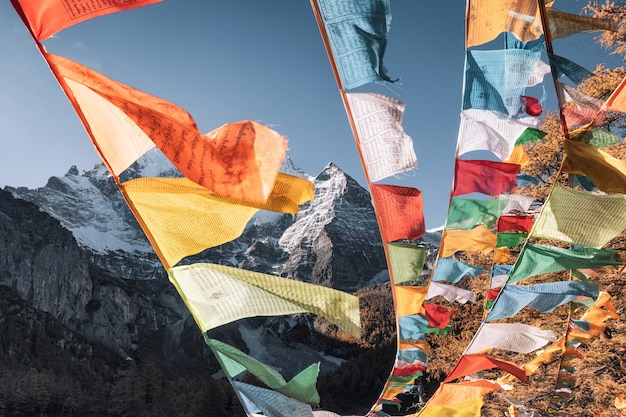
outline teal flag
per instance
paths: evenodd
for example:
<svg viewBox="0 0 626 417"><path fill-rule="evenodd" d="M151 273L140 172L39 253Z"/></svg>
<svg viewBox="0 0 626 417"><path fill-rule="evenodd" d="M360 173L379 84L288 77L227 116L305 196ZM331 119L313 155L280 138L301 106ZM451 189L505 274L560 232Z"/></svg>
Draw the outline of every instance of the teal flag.
<svg viewBox="0 0 626 417"><path fill-rule="evenodd" d="M599 268L608 265L621 265L622 263L614 260L616 252L610 249L600 249L581 247L570 249L534 244L526 244L521 252L515 264L510 273L508 281L509 283L518 281L541 274L587 268Z"/></svg>
<svg viewBox="0 0 626 417"><path fill-rule="evenodd" d="M539 180L536 178L527 174L522 173L517 175L518 185L518 187L521 187L531 185L535 185L539 184Z"/></svg>
<svg viewBox="0 0 626 417"><path fill-rule="evenodd" d="M231 381L232 386L239 394L243 396L261 410L266 417L314 417L312 409L310 405L300 402L274 391L237 381Z"/></svg>
<svg viewBox="0 0 626 417"><path fill-rule="evenodd" d="M460 261L447 258L440 258L437 263L433 277L433 281L446 281L452 283L457 283L465 276L476 277L482 273L487 273L488 271L482 268L465 263Z"/></svg>
<svg viewBox="0 0 626 417"><path fill-rule="evenodd" d="M564 75L576 84L579 84L589 77L593 75L590 71L579 65L563 57L548 52L548 57L551 65L556 71L556 77L559 78Z"/></svg>
<svg viewBox="0 0 626 417"><path fill-rule="evenodd" d="M257 378L269 387L283 394L302 402L319 404L320 398L316 388L317 379L319 372L319 363L311 365L292 378L289 382L285 381L281 374L273 369L232 346L214 339L209 338L205 332L204 334L205 342L212 350L225 373L229 378L233 378L246 370Z"/></svg>
<svg viewBox="0 0 626 417"><path fill-rule="evenodd" d="M551 282L527 286L507 285L501 290L498 298L487 315L486 320L491 321L515 316L520 311L525 307L529 307L543 313L547 313L551 312L556 308L575 299L577 296L597 297L599 292L598 284L593 282L567 281L562 281L558 282Z"/></svg>
<svg viewBox="0 0 626 417"><path fill-rule="evenodd" d="M536 64L540 58L540 52L517 49L508 49L504 50L467 50L465 87L463 103L463 109L474 108L497 111L514 116L522 112L521 96L528 84Z"/></svg>
<svg viewBox="0 0 626 417"><path fill-rule="evenodd" d="M352 0L318 0L321 13L338 71L342 80L344 89L349 90L365 84L377 81L393 81L387 76L382 62L387 42L387 37L391 22L390 0L362 0L356 2Z"/></svg>
<svg viewBox="0 0 626 417"><path fill-rule="evenodd" d="M492 228L503 211L507 204L507 200L480 200L457 197L453 197L451 201L445 228L448 230L470 230L479 224L483 224L488 228Z"/></svg>

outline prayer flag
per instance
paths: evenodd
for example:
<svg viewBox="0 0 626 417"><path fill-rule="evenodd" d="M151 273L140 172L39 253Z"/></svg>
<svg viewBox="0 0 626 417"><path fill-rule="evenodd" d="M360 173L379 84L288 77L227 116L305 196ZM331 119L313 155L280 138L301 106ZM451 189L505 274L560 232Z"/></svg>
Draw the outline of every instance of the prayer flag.
<svg viewBox="0 0 626 417"><path fill-rule="evenodd" d="M432 405L428 403L419 411L419 416L422 417L481 417L481 410L484 402L482 397L478 397L474 399L449 405ZM418 415L414 413L411 417Z"/></svg>
<svg viewBox="0 0 626 417"><path fill-rule="evenodd" d="M521 104L521 96L529 82L535 66L540 57L540 53L534 51L510 49L502 50L468 50L467 55L463 109L473 108L478 109L491 110L502 113L507 113L511 116L516 116L522 111Z"/></svg>
<svg viewBox="0 0 626 417"><path fill-rule="evenodd" d="M452 197L445 226L446 230L469 230L473 228L477 225L482 224L489 228L493 226L507 204L505 200L485 200L471 199L459 197Z"/></svg>
<svg viewBox="0 0 626 417"><path fill-rule="evenodd" d="M604 104L601 100L587 95L575 88L566 84L558 82L558 85L563 91L566 101L574 103L578 108L584 108L597 111L600 111Z"/></svg>
<svg viewBox="0 0 626 417"><path fill-rule="evenodd" d="M608 111L613 111L626 112L626 94L625 90L626 82L626 76L619 85L613 92L607 100L604 105L604 109Z"/></svg>
<svg viewBox="0 0 626 417"><path fill-rule="evenodd" d="M505 41L505 45L510 49L523 49L537 51L543 51L545 48L545 40L542 33L537 39L530 41L526 42L522 42L514 35L510 32L504 32Z"/></svg>
<svg viewBox="0 0 626 417"><path fill-rule="evenodd" d="M559 78L563 75L567 77L577 85L593 75L590 71L568 59L549 52L547 54L551 64L555 69L555 77Z"/></svg>
<svg viewBox="0 0 626 417"><path fill-rule="evenodd" d="M398 312L398 329L400 336L400 340L404 341L423 340L425 337L425 330L428 325L428 321L426 317L420 315L414 314L400 316Z"/></svg>
<svg viewBox="0 0 626 417"><path fill-rule="evenodd" d="M87 20L97 17L121 11L132 9L157 3L162 0L106 0L102 1L84 0L40 0L36 1L28 0L11 0L11 2L26 24L36 41L42 41L66 28Z"/></svg>
<svg viewBox="0 0 626 417"><path fill-rule="evenodd" d="M412 138L405 133L402 126L402 120L405 108L405 104L398 100L381 94L365 93L346 93L358 135L358 142L369 177L373 183L387 177L417 168L417 161L413 146Z"/></svg>
<svg viewBox="0 0 626 417"><path fill-rule="evenodd" d="M444 329L448 326L452 315L458 314L458 311L449 310L442 306L435 304L424 304L423 306L426 316L428 320L428 326L432 328Z"/></svg>
<svg viewBox="0 0 626 417"><path fill-rule="evenodd" d="M398 360L408 364L418 364L425 365L428 361L428 356L423 350L418 348L412 349L402 349L398 350L397 355Z"/></svg>
<svg viewBox="0 0 626 417"><path fill-rule="evenodd" d="M527 96L521 96L521 100L524 107L524 112L530 116L538 116L542 114L543 110L543 106L539 100L533 97Z"/></svg>
<svg viewBox="0 0 626 417"><path fill-rule="evenodd" d="M508 285L504 286L497 300L494 304L486 318L487 322L514 316L525 307L529 307L543 313L548 313L560 306L567 303L580 296L597 297L598 293L598 284L593 282L567 281L562 281L558 282L553 282L537 284L528 286Z"/></svg>
<svg viewBox="0 0 626 417"><path fill-rule="evenodd" d="M528 211L535 200L535 197L518 194L508 194L499 196L500 199L507 201L507 205L503 211L503 214L516 213L523 213Z"/></svg>
<svg viewBox="0 0 626 417"><path fill-rule="evenodd" d="M388 243L396 240L405 239L416 240L425 234L425 224L424 220L422 195L421 191L414 188L390 185L383 185L371 184L371 191L377 208L380 221L381 233L385 242Z"/></svg>
<svg viewBox="0 0 626 417"><path fill-rule="evenodd" d="M513 215L508 215L499 217L497 224L497 233L508 232L530 232L533 224L534 219L534 215L521 215L517 216Z"/></svg>
<svg viewBox="0 0 626 417"><path fill-rule="evenodd" d="M524 150L523 146L519 145L513 148L513 151L509 158L502 161L502 162L519 165L521 167L527 165L530 161L530 160Z"/></svg>
<svg viewBox="0 0 626 417"><path fill-rule="evenodd" d="M458 137L457 154L462 155L468 152L479 150L488 150L501 159L507 159L510 157L516 142L526 129L531 128L537 128L539 123L537 118L526 117L517 119L511 118L503 114L488 110L470 108L462 111L461 116L460 128Z"/></svg>
<svg viewBox="0 0 626 417"><path fill-rule="evenodd" d="M134 89L110 79L90 69L63 57L46 53L44 56L58 79L70 80L83 85L101 96L120 109L146 134L186 177L218 194L242 200L263 203L269 196L287 149L286 140L275 131L251 121L242 121L225 125L205 135L200 134L193 118L183 109L174 104ZM70 87L61 84L80 115L82 105L74 98ZM87 128L97 149L100 143L109 140L109 134L99 138Z"/></svg>
<svg viewBox="0 0 626 417"><path fill-rule="evenodd" d="M217 195L185 178L139 178L120 184L121 190L126 196L133 211L156 250L169 266L174 265L183 258L200 252L210 247L214 247L239 237L252 216L261 209L291 213L297 212L300 204L313 198L313 184L306 180L284 174L279 174L273 191L265 204L255 204L244 201L239 201Z"/></svg>
<svg viewBox="0 0 626 417"><path fill-rule="evenodd" d="M487 349L495 348L525 354L536 350L546 345L547 343L556 341L557 337L553 331L549 330L543 330L539 328L521 323L483 323L466 349L465 354L479 353Z"/></svg>
<svg viewBox="0 0 626 417"><path fill-rule="evenodd" d="M452 302L456 301L462 304L469 302L474 303L476 302L476 295L474 292L451 285L445 284L438 282L431 282L428 287L428 291L425 300L429 300L437 296L443 296L447 301Z"/></svg>
<svg viewBox="0 0 626 417"><path fill-rule="evenodd" d="M565 140L564 145L565 155L562 168L564 171L573 174L585 175L590 178L598 189L607 192L626 194L626 161L614 158L605 152L590 145L575 141Z"/></svg>
<svg viewBox="0 0 626 417"><path fill-rule="evenodd" d="M516 175L520 174L520 166L515 164L510 164L484 160L464 160L456 159L455 170L453 196L457 196L475 192L481 193L493 196L501 194L507 191L514 192L517 185Z"/></svg>
<svg viewBox="0 0 626 417"><path fill-rule="evenodd" d="M535 65L531 74L527 87L534 86L543 82L545 75L550 73L551 69L550 65L546 63L541 60L538 60ZM511 45L508 45L508 49L529 49L527 48L512 48Z"/></svg>
<svg viewBox="0 0 626 417"><path fill-rule="evenodd" d="M534 177L526 174L517 174L518 187L521 187L531 185L536 185L540 182Z"/></svg>
<svg viewBox="0 0 626 417"><path fill-rule="evenodd" d="M398 284L406 282L411 282L415 285L419 283L426 285L428 280L421 278L421 275L426 257L426 247L407 243L388 243L387 245L393 280L393 284Z"/></svg>
<svg viewBox="0 0 626 417"><path fill-rule="evenodd" d="M502 232L497 234L496 248L511 247L516 247L520 245L524 241L528 235L527 233L511 232Z"/></svg>
<svg viewBox="0 0 626 417"><path fill-rule="evenodd" d="M606 129L598 127L593 129L589 124L580 127L574 130L570 130L569 135L570 140L582 142L593 146L597 148L604 148L613 146L622 143L622 138L616 134Z"/></svg>
<svg viewBox="0 0 626 417"><path fill-rule="evenodd" d="M296 375L288 382L284 379L280 373L236 348L218 340L210 338L205 333L204 337L206 344L210 347L227 376L231 379L246 370L256 377L267 386L284 394L303 402L319 403L319 395L316 389L316 385L319 372L319 363L311 365Z"/></svg>
<svg viewBox="0 0 626 417"><path fill-rule="evenodd" d="M495 382L490 381L483 379L479 379L471 381L465 381L457 383L442 383L427 404L430 405L449 406L464 403L473 399L480 398L487 394L496 390L502 390L501 386ZM464 413L459 416L471 416Z"/></svg>
<svg viewBox="0 0 626 417"><path fill-rule="evenodd" d="M615 251L608 249L598 249L582 247L570 249L527 243L524 247L510 273L508 283L516 282L526 278L548 273L575 269L588 268L598 268L609 265L621 265L621 263L614 260Z"/></svg>
<svg viewBox="0 0 626 417"><path fill-rule="evenodd" d="M516 146L525 144L535 142L541 141L547 134L547 133L537 129L533 128L526 128L522 133L516 140L515 144Z"/></svg>
<svg viewBox="0 0 626 417"><path fill-rule="evenodd" d="M267 389L244 383L239 381L233 380L231 383L236 391L242 394L263 412L264 416L269 417L291 417L295 416L302 417L314 417L312 409L310 405L296 400L272 390Z"/></svg>
<svg viewBox="0 0 626 417"><path fill-rule="evenodd" d="M489 369L498 368L503 370L515 376L523 382L526 382L526 376L524 368L512 362L500 359L484 354L467 354L462 356L453 369L442 383L452 382L455 379L478 372Z"/></svg>
<svg viewBox="0 0 626 417"><path fill-rule="evenodd" d="M513 0L469 0L467 10L467 26L466 47L477 46L495 39L501 32L510 32L518 41L527 42L542 38L542 29L540 11L534 2L521 2Z"/></svg>
<svg viewBox="0 0 626 417"><path fill-rule="evenodd" d="M396 314L398 317L421 313L424 311L422 305L427 293L428 287L393 286L393 290L395 294L396 310Z"/></svg>
<svg viewBox="0 0 626 417"><path fill-rule="evenodd" d="M205 331L242 318L261 316L271 316L311 312L327 319L354 337L360 337L359 301L357 297L334 289L270 275L219 265L201 263L184 266L173 267L168 270L169 277L202 331Z"/></svg>
<svg viewBox="0 0 626 417"><path fill-rule="evenodd" d="M482 273L487 273L488 271L482 268L465 263L457 260L446 258L439 258L432 279L434 281L446 281L452 283L457 283L465 276L477 277Z"/></svg>
<svg viewBox="0 0 626 417"><path fill-rule="evenodd" d="M392 81L387 75L382 61L387 42L387 36L390 29L391 15L389 0L367 0L356 3L350 0L317 0L338 71L341 77L344 89L348 90L375 81Z"/></svg>
<svg viewBox="0 0 626 417"><path fill-rule="evenodd" d="M626 228L626 195L600 195L568 188L555 183L536 221L532 236L558 240L569 243L600 249Z"/></svg>
<svg viewBox="0 0 626 417"><path fill-rule="evenodd" d="M617 31L617 25L615 19L605 19L595 18L588 16L584 16L562 12L553 8L548 8L549 30L551 39L563 38L574 34L600 30Z"/></svg>
<svg viewBox="0 0 626 417"><path fill-rule="evenodd" d="M444 230L441 241L441 245L440 256L445 258L459 251L481 251L486 254L492 251L495 247L497 239L496 235L483 225L481 225L469 231L459 230Z"/></svg>

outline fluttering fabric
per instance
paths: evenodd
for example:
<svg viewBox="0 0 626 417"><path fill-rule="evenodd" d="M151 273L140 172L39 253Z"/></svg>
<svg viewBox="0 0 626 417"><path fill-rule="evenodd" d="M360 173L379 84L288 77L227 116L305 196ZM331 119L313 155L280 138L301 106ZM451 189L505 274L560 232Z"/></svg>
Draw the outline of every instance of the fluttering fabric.
<svg viewBox="0 0 626 417"><path fill-rule="evenodd" d="M502 161L503 162L518 165L522 167L528 164L530 160L523 147L524 146L515 146L512 153L509 158Z"/></svg>
<svg viewBox="0 0 626 417"><path fill-rule="evenodd" d="M490 110L515 116L522 112L521 104L521 98L533 72L534 68L540 57L540 52L524 50L507 49L503 50L467 50L465 87L463 99L463 109L477 109Z"/></svg>
<svg viewBox="0 0 626 417"><path fill-rule="evenodd" d="M444 284L440 282L431 282L428 287L428 291L425 300L429 300L434 298L437 296L443 296L447 301L451 302L455 301L464 304L468 302L475 303L476 301L476 295L474 292L457 287L453 285Z"/></svg>
<svg viewBox="0 0 626 417"><path fill-rule="evenodd" d="M608 31L617 31L617 25L615 19L603 19L567 13L551 8L548 11L549 26L548 24L551 39L563 38L575 34L593 31L607 30Z"/></svg>
<svg viewBox="0 0 626 417"><path fill-rule="evenodd" d="M616 252L610 249L599 249L583 247L568 249L543 245L527 243L521 251L517 261L511 271L508 282L516 282L526 278L548 273L569 270L585 268L598 268L609 265L621 265L621 263L614 260Z"/></svg>
<svg viewBox="0 0 626 417"><path fill-rule="evenodd" d="M382 61L387 42L387 36L390 29L391 19L390 5L388 0L367 0L356 3L350 0L318 0L322 18L344 89L348 90L375 81L392 81L387 75Z"/></svg>
<svg viewBox="0 0 626 417"><path fill-rule="evenodd" d="M537 327L521 323L483 323L466 349L465 354L479 353L487 349L495 348L524 354L532 352L544 346L548 343L556 341L557 337L553 331L549 330L543 330Z"/></svg>
<svg viewBox="0 0 626 417"><path fill-rule="evenodd" d="M600 195L572 189L555 183L540 213L535 222L535 227L532 234L533 237L541 237L594 248L601 248L626 229L626 195Z"/></svg>
<svg viewBox="0 0 626 417"><path fill-rule="evenodd" d="M458 314L458 311L453 310L449 310L442 306L437 304L423 304L424 314L428 320L428 326L432 328L445 329L448 327L452 315Z"/></svg>
<svg viewBox="0 0 626 417"><path fill-rule="evenodd" d="M570 102L575 104L579 108L584 108L592 110L599 111L603 107L604 103L603 101L594 97L585 94L573 87L563 83L558 82L558 85L563 91L566 102Z"/></svg>
<svg viewBox="0 0 626 417"><path fill-rule="evenodd" d="M358 142L370 181L375 182L391 176L417 168L417 159L414 151L412 138L403 131L402 122L405 107L404 103L394 98L379 94L369 93L346 93L358 135Z"/></svg>
<svg viewBox="0 0 626 417"><path fill-rule="evenodd" d="M513 0L469 0L468 5L466 45L467 48L489 42L494 39L502 32L511 32L519 41L526 42L536 40L542 37L542 33L540 17L540 11L534 2L521 2Z"/></svg>
<svg viewBox="0 0 626 417"><path fill-rule="evenodd" d="M531 185L536 185L540 182L539 181L538 179L532 176L523 173L518 175L517 174L518 187L521 187Z"/></svg>
<svg viewBox="0 0 626 417"><path fill-rule="evenodd" d="M457 383L449 383L441 384L424 408L410 417L420 416L421 417L480 417L480 412L483 402L483 397L487 394L494 391L503 389L497 383L485 380L476 380Z"/></svg>
<svg viewBox="0 0 626 417"><path fill-rule="evenodd" d="M424 311L422 305L426 297L428 289L429 288L425 287L395 286L393 290L395 295L396 311L396 316L404 316L421 313Z"/></svg>
<svg viewBox="0 0 626 417"><path fill-rule="evenodd" d="M44 56L58 79L69 79L85 86L101 96L120 109L148 136L165 155L186 177L218 194L242 200L264 203L271 191L287 149L287 141L275 131L251 121L242 121L225 125L205 135L200 134L193 118L183 109L172 103L124 85L75 62L60 56L46 53ZM108 137L92 137L98 148L101 141L106 141ZM71 100L73 94L64 87Z"/></svg>
<svg viewBox="0 0 626 417"><path fill-rule="evenodd" d="M360 337L359 301L357 297L334 289L279 277L221 265L201 263L192 265L173 267L168 270L169 277L202 331L208 330L242 318L258 316L270 316L310 312L323 317L355 337Z"/></svg>
<svg viewBox="0 0 626 417"><path fill-rule="evenodd" d="M480 225L469 231L461 230L444 230L441 241L440 257L448 257L459 251L480 251L486 254L492 251L495 247L497 239L496 235L483 225Z"/></svg>
<svg viewBox="0 0 626 417"><path fill-rule="evenodd" d="M453 196L457 196L476 192L493 196L501 194L505 192L514 192L517 186L517 180L516 176L520 173L520 166L516 164L512 164L483 160L463 160L457 159L455 165L455 171L453 192Z"/></svg>
<svg viewBox="0 0 626 417"><path fill-rule="evenodd" d="M398 317L398 329L400 336L400 340L406 341L419 340L423 340L425 337L425 330L428 325L428 321L425 316L414 314L406 315Z"/></svg>
<svg viewBox="0 0 626 417"><path fill-rule="evenodd" d="M393 283L398 284L406 282L411 282L415 285L427 285L427 279L421 277L426 257L426 247L408 243L389 243L387 246L393 279Z"/></svg>
<svg viewBox="0 0 626 417"><path fill-rule="evenodd" d="M288 397L278 392L237 381L231 381L233 388L243 395L260 409L266 417L291 417L295 416L302 417L315 417L312 410L311 406Z"/></svg>
<svg viewBox="0 0 626 417"><path fill-rule="evenodd" d="M11 0L11 2L37 41L42 41L64 29L87 20L101 16L121 11L158 3L162 0L140 0L106 1L75 0L70 2L66 0Z"/></svg>
<svg viewBox="0 0 626 417"><path fill-rule="evenodd" d="M497 233L506 232L530 232L533 224L534 219L534 215L520 215L516 216L512 215L506 215L499 218L497 222Z"/></svg>
<svg viewBox="0 0 626 417"><path fill-rule="evenodd" d="M451 372L447 376L443 382L444 383L450 382L458 378L488 369L499 368L515 376L523 382L526 382L526 376L524 368L512 362L500 359L484 354L468 354L461 357Z"/></svg>
<svg viewBox="0 0 626 417"><path fill-rule="evenodd" d="M468 230L473 229L477 224L482 224L489 228L493 226L507 204L505 200L482 200L457 197L452 197L445 226L445 229Z"/></svg>
<svg viewBox="0 0 626 417"><path fill-rule="evenodd" d="M229 378L233 378L244 371L248 371L266 385L271 388L288 396L303 402L314 403L319 403L319 395L316 388L317 378L319 374L319 363L311 365L296 375L288 383L279 372L255 359L236 348L218 340L210 338L204 333L204 338L206 343L212 350L225 373Z"/></svg>
<svg viewBox="0 0 626 417"><path fill-rule="evenodd" d="M604 109L608 111L613 111L626 112L626 76L619 85L613 92L609 97L604 105Z"/></svg>
<svg viewBox="0 0 626 417"><path fill-rule="evenodd" d="M400 186L372 184L371 191L377 207L381 230L384 241L388 243L396 240L405 239L416 240L425 234L425 223L424 219L422 195L421 191L414 188Z"/></svg>
<svg viewBox="0 0 626 417"><path fill-rule="evenodd" d="M557 72L553 75L558 78L565 76L578 85L594 74L583 67L568 59L549 52L547 54L551 64Z"/></svg>
<svg viewBox="0 0 626 417"><path fill-rule="evenodd" d="M588 176L598 189L606 192L626 194L626 161L615 158L603 151L591 145L576 141L564 140L564 146L565 154L562 166L563 171L573 174Z"/></svg>
<svg viewBox="0 0 626 417"><path fill-rule="evenodd" d="M528 235L527 233L511 232L502 232L497 234L496 248L509 247L517 247L526 239Z"/></svg>
<svg viewBox="0 0 626 417"><path fill-rule="evenodd" d="M183 258L230 241L240 236L251 217L261 209L295 214L299 209L298 205L312 199L314 195L313 185L310 181L284 174L280 174L266 203L256 204L244 201L239 201L217 195L185 178L139 178L120 184L121 189L139 221L159 255L170 266L175 265Z"/></svg>
<svg viewBox="0 0 626 417"><path fill-rule="evenodd" d="M526 286L508 285L504 286L497 301L491 309L486 318L487 322L505 318L513 317L525 307L529 307L543 313L548 313L560 306L571 301L580 296L597 297L599 292L598 284L594 282L566 281L559 281Z"/></svg>
<svg viewBox="0 0 626 417"><path fill-rule="evenodd" d="M510 157L516 142L527 128L537 128L539 123L537 118L526 117L517 119L508 117L503 114L488 110L471 108L461 111L461 118L460 127L457 144L457 151L458 155L462 155L468 152L480 150L486 150L491 152L499 158L503 160Z"/></svg>
<svg viewBox="0 0 626 417"><path fill-rule="evenodd" d="M619 135L601 127L593 127L589 124L587 125L581 126L575 129L570 130L569 135L569 139L591 145L597 148L603 148L610 147L623 142L623 140Z"/></svg>
<svg viewBox="0 0 626 417"><path fill-rule="evenodd" d="M477 277L482 273L487 273L488 271L480 267L471 265L461 261L447 258L439 258L432 279L434 281L444 281L452 283L457 283L465 276Z"/></svg>
<svg viewBox="0 0 626 417"><path fill-rule="evenodd" d="M503 214L514 213L523 213L529 211L530 208L535 200L535 197L518 194L507 194L499 196L500 199L507 201L507 206L503 209Z"/></svg>
<svg viewBox="0 0 626 417"><path fill-rule="evenodd" d="M522 133L517 139L515 143L516 146L540 141L547 135L547 133L537 129L532 128L528 128L522 132Z"/></svg>

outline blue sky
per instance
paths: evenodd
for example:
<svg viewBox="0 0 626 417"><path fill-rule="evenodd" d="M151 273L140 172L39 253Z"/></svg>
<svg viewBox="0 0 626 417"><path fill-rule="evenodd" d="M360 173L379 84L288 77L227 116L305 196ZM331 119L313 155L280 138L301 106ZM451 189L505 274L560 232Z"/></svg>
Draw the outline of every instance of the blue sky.
<svg viewBox="0 0 626 417"><path fill-rule="evenodd" d="M305 0L231 0L219 2L195 0L166 0L159 4L93 19L62 31L43 43L48 51L75 60L125 84L170 101L186 109L195 119L203 134L225 123L248 119L270 126L289 139L289 156L309 174L316 175L331 161L365 186L365 180L340 97L309 2ZM427 228L442 226L446 215L452 178L461 104L464 60L465 2L460 0L445 2L426 2L415 0L393 0L392 5L392 24L384 63L390 76L401 80L396 84L364 86L356 90L378 92L398 98L406 103L404 129L412 137L419 164L418 169L386 182L417 188L423 192ZM39 187L45 185L49 177L63 175L74 164L82 171L93 167L99 160L78 119L8 0L0 3L0 131L0 185ZM555 52L591 69L605 53L581 34L555 44ZM564 9L581 6L586 2L568 1Z"/></svg>

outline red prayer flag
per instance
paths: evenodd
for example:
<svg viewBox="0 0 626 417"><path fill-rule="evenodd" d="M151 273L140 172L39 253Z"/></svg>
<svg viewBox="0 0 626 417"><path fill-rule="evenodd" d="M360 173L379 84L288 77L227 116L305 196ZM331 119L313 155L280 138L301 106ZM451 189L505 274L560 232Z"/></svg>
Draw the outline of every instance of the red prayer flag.
<svg viewBox="0 0 626 417"><path fill-rule="evenodd" d="M372 195L376 204L380 221L381 233L386 244L387 243L402 239L408 239L415 240L425 234L425 225L423 213L423 204L421 191L414 188L390 185L372 184Z"/></svg>
<svg viewBox="0 0 626 417"><path fill-rule="evenodd" d="M525 111L528 115L533 116L540 116L543 111L542 105L539 100L533 97L527 96L521 96L522 101L525 106Z"/></svg>
<svg viewBox="0 0 626 417"><path fill-rule="evenodd" d="M510 232L522 232L529 233L531 229L533 224L534 216L530 215L524 215L520 216L502 216L498 219L497 226L497 233Z"/></svg>
<svg viewBox="0 0 626 417"><path fill-rule="evenodd" d="M498 296L501 290L501 287L497 287L499 288L492 288L488 290L487 295L487 300L495 300Z"/></svg>
<svg viewBox="0 0 626 417"><path fill-rule="evenodd" d="M68 27L87 20L104 15L158 3L163 0L36 0L11 0L12 4L36 40L41 41Z"/></svg>
<svg viewBox="0 0 626 417"><path fill-rule="evenodd" d="M453 196L457 196L477 192L493 196L501 194L506 191L514 192L517 186L517 176L520 172L520 165L514 164L482 160L463 160L457 159L456 162L454 183Z"/></svg>
<svg viewBox="0 0 626 417"><path fill-rule="evenodd" d="M428 320L428 326L435 328L443 329L449 324L451 316L457 314L457 311L452 311L448 310L444 307L436 304L422 304L425 311L425 315Z"/></svg>
<svg viewBox="0 0 626 417"><path fill-rule="evenodd" d="M523 367L512 362L503 360L483 354L470 354L466 355L463 355L459 361L443 382L449 382L455 379L484 370L495 368L501 369L513 375L522 381L526 383L526 374Z"/></svg>
<svg viewBox="0 0 626 417"><path fill-rule="evenodd" d="M419 372L422 372L426 370L426 367L420 364L412 364L402 368L394 368L392 372L393 377L394 376L405 376L405 377L414 375Z"/></svg>

